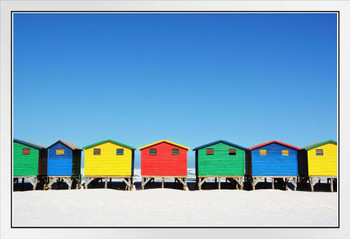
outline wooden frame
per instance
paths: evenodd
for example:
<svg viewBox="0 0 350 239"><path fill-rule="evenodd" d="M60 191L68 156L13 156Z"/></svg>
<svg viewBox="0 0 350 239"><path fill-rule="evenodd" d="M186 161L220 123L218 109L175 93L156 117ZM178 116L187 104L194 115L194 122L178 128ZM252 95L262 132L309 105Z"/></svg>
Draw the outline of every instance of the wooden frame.
<svg viewBox="0 0 350 239"><path fill-rule="evenodd" d="M75 181L76 185L76 188L74 189L79 189L81 186L80 176L47 176L46 179L44 186L44 190L50 190L52 189L52 185L57 182L59 184L63 182L67 184L68 186L68 190L71 190L72 186Z"/></svg>
<svg viewBox="0 0 350 239"><path fill-rule="evenodd" d="M31 176L13 176L13 178L14 182L19 183L19 179L21 179L21 189L23 192L24 186L24 181L26 180L31 183L33 187L33 191L37 190L36 189L37 183L38 185L38 180L37 176L33 176L35 175Z"/></svg>
<svg viewBox="0 0 350 239"><path fill-rule="evenodd" d="M270 178L272 182L272 189L274 189L275 179L283 179L284 183L285 181L285 187L287 191L288 189L288 183L292 183L294 187L294 191L298 190L297 189L297 180L298 176L252 176L251 175L250 180L253 190L255 190L255 186L259 183L261 179L264 179L265 182L267 182L267 179Z"/></svg>
<svg viewBox="0 0 350 239"><path fill-rule="evenodd" d="M161 178L162 180L162 188L164 188L165 177L166 178L174 178L175 182L178 182L182 184L183 186L183 190L188 191L187 182L187 176L142 176L141 181L141 187L143 191L144 189L146 184L152 181L153 183L155 180L155 178Z"/></svg>
<svg viewBox="0 0 350 239"><path fill-rule="evenodd" d="M104 188L107 189L108 187L108 179L111 183L112 178L118 178L122 180L126 185L125 190L126 190L130 191L134 189L133 178L133 176L103 176L99 175L101 176L87 176L86 175L85 180L82 184L84 185L83 188L87 189L89 184L93 181L93 180L98 179L102 181L104 178L105 183Z"/></svg>
<svg viewBox="0 0 350 239"><path fill-rule="evenodd" d="M311 191L314 192L314 187L317 183L321 183L322 178L323 179L326 179L328 184L330 184L330 191L333 192L334 192L334 188L333 183L336 182L337 182L337 176L309 176L307 180L308 180L311 188Z"/></svg>
<svg viewBox="0 0 350 239"><path fill-rule="evenodd" d="M225 180L225 182L231 182L236 188L237 189L243 190L244 186L244 176L198 176L197 179L197 185L199 190L202 190L202 186L208 179L209 178L215 178L215 183L218 183L218 190L221 190L221 179L224 178Z"/></svg>

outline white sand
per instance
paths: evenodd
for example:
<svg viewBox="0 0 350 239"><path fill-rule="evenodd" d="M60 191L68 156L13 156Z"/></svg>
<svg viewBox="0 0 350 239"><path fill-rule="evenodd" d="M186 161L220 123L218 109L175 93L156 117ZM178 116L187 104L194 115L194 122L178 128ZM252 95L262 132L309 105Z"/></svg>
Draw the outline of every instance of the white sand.
<svg viewBox="0 0 350 239"><path fill-rule="evenodd" d="M159 226L274 226L337 226L337 193L321 192L311 192L268 190L245 191L235 190L221 190L185 191L170 189L150 189L142 191L125 191L109 189L90 189L86 190L69 190L35 191L13 192L13 226L20 226L32 225L41 226Z"/></svg>

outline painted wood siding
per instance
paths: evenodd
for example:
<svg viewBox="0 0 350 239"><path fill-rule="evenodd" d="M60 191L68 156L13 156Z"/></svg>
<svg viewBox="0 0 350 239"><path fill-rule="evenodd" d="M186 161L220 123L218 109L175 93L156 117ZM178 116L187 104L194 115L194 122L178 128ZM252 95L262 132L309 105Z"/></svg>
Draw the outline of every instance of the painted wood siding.
<svg viewBox="0 0 350 239"><path fill-rule="evenodd" d="M309 150L307 150L308 158L308 168L309 176L337 176L337 145L333 143L329 143ZM323 149L323 156L316 156L316 149Z"/></svg>
<svg viewBox="0 0 350 239"><path fill-rule="evenodd" d="M198 176L244 176L245 158L245 151L239 148L234 147L223 143L217 143L219 144L212 145L198 150L198 161L197 159L198 165ZM214 155L207 155L207 151L208 147L210 149L214 149ZM236 155L229 155L229 149L236 149Z"/></svg>
<svg viewBox="0 0 350 239"><path fill-rule="evenodd" d="M74 150L73 153L72 170L72 176L79 176L81 171L81 151L79 150Z"/></svg>
<svg viewBox="0 0 350 239"><path fill-rule="evenodd" d="M35 148L16 142L14 142L13 145L13 175L16 176L37 176L38 174L39 152L39 150ZM28 155L23 155L23 148L29 148L30 150L30 154Z"/></svg>
<svg viewBox="0 0 350 239"><path fill-rule="evenodd" d="M72 176L72 168L73 150L72 150L60 142L59 142L49 148L48 151L48 156L47 175L50 176ZM56 149L64 149L64 155L56 155Z"/></svg>
<svg viewBox="0 0 350 239"><path fill-rule="evenodd" d="M275 143L267 145L251 150L252 170L252 175L255 176L298 176L298 171L297 150L286 146ZM282 156L282 149L289 149L289 156ZM260 149L266 149L267 155L262 157L260 154Z"/></svg>
<svg viewBox="0 0 350 239"><path fill-rule="evenodd" d="M164 142L147 148L141 149L141 175L144 176L187 176L187 150L183 148ZM157 155L149 155L149 148L157 149ZM179 149L179 155L172 155L172 149Z"/></svg>
<svg viewBox="0 0 350 239"><path fill-rule="evenodd" d="M86 176L131 176L133 167L133 150L123 146L121 146L111 142L106 142L99 145L96 145L90 148L85 149L85 163L84 172ZM116 153L117 149L124 149L124 155L117 155ZM94 155L94 149L101 149L101 155Z"/></svg>
<svg viewBox="0 0 350 239"><path fill-rule="evenodd" d="M47 149L42 149L41 151L40 149L39 158L39 164L38 175L42 176L46 176L47 174Z"/></svg>

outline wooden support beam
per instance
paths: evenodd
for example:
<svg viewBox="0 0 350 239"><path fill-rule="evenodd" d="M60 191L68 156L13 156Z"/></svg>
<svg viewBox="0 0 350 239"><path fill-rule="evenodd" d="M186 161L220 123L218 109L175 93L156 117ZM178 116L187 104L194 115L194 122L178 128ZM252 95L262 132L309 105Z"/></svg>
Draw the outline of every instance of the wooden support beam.
<svg viewBox="0 0 350 239"><path fill-rule="evenodd" d="M130 192L131 188L131 181L130 183L129 178L122 178L122 179L126 185L126 190L129 190Z"/></svg>
<svg viewBox="0 0 350 239"><path fill-rule="evenodd" d="M84 186L86 190L87 189L89 184L95 179L93 178L86 178L88 179L84 182Z"/></svg>
<svg viewBox="0 0 350 239"><path fill-rule="evenodd" d="M76 185L75 189L79 189L80 181L79 179L75 179L76 183Z"/></svg>
<svg viewBox="0 0 350 239"><path fill-rule="evenodd" d="M162 177L162 188L164 188L164 177Z"/></svg>
<svg viewBox="0 0 350 239"><path fill-rule="evenodd" d="M48 190L51 190L52 185L59 179L55 177L54 177L52 178L51 179L51 183L50 181L50 177L48 180L48 185L47 186Z"/></svg>
<svg viewBox="0 0 350 239"><path fill-rule="evenodd" d="M275 181L273 177L272 180L272 189L276 188L275 187L274 182Z"/></svg>
<svg viewBox="0 0 350 239"><path fill-rule="evenodd" d="M62 182L63 181L68 185L68 189L71 190L72 182L72 178L67 178L69 177L65 178L62 178Z"/></svg>
<svg viewBox="0 0 350 239"><path fill-rule="evenodd" d="M107 189L108 178L105 178L105 184L104 188Z"/></svg>
<svg viewBox="0 0 350 239"><path fill-rule="evenodd" d="M253 190L255 190L255 187L259 180L260 179L255 177L251 179L251 182Z"/></svg>
<svg viewBox="0 0 350 239"><path fill-rule="evenodd" d="M186 178L177 178L179 182L183 184L183 190L188 190L187 185Z"/></svg>
<svg viewBox="0 0 350 239"><path fill-rule="evenodd" d="M142 181L142 190L143 190L145 185L151 180L152 180L152 178L148 178L146 177L142 179L143 183ZM143 180L144 180L144 181L143 182Z"/></svg>
<svg viewBox="0 0 350 239"><path fill-rule="evenodd" d="M297 179L293 178L291 178L291 181L294 187L294 191L298 190L297 189Z"/></svg>
<svg viewBox="0 0 350 239"><path fill-rule="evenodd" d="M208 179L206 178L199 178L199 183L198 187L199 185L199 190L201 190L201 187L203 183Z"/></svg>
<svg viewBox="0 0 350 239"><path fill-rule="evenodd" d="M331 192L334 192L333 183L333 178L330 179L330 184Z"/></svg>
<svg viewBox="0 0 350 239"><path fill-rule="evenodd" d="M218 183L218 189L221 190L221 178L219 177L217 177Z"/></svg>
<svg viewBox="0 0 350 239"><path fill-rule="evenodd" d="M235 177L231 180L234 182L235 180L236 184L236 189L243 189L243 178L239 178Z"/></svg>
<svg viewBox="0 0 350 239"><path fill-rule="evenodd" d="M310 180L311 191L314 192L314 186L317 182L318 181L317 178L314 178L310 177L309 182Z"/></svg>

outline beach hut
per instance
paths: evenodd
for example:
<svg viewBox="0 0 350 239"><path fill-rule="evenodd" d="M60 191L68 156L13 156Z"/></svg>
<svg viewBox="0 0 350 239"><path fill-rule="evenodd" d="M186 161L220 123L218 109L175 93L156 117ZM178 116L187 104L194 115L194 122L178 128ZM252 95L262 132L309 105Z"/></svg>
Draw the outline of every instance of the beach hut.
<svg viewBox="0 0 350 239"><path fill-rule="evenodd" d="M196 167L196 173L198 188L201 189L201 185L209 178L213 176L218 183L218 188L221 189L221 179L223 178L231 182L242 189L243 187L243 180L245 172L245 156L248 149L244 147L238 145L224 140L219 140L194 148L195 153Z"/></svg>
<svg viewBox="0 0 350 239"><path fill-rule="evenodd" d="M303 148L299 151L299 174L303 181L309 181L312 191L314 191L314 185L319 182L324 178L326 178L328 183L330 183L331 190L333 193L333 183L337 178L337 142L333 140L327 140L329 141L320 142L307 146Z"/></svg>
<svg viewBox="0 0 350 239"><path fill-rule="evenodd" d="M125 183L127 189L132 190L132 179L134 167L134 154L135 148L125 144L116 141L110 140L106 140L91 144L83 147L84 151L85 164L84 169L84 173L86 181L85 184L85 188L87 188L88 184L93 180L97 178L105 178L105 188L107 188L108 179L117 178L121 178Z"/></svg>
<svg viewBox="0 0 350 239"><path fill-rule="evenodd" d="M81 159L81 153L82 149L71 143L62 140L58 140L58 141L48 147L47 173L48 178L48 182L47 189L50 189L53 184L57 181L59 183L64 182L68 185L68 189L71 189L73 182L76 182L77 188L80 181Z"/></svg>
<svg viewBox="0 0 350 239"><path fill-rule="evenodd" d="M286 184L286 189L288 183L291 182L294 186L295 191L297 186L298 168L298 150L301 148L278 141L274 140L265 143L254 146L249 148L250 151L247 162L247 175L250 179L254 190L257 183L262 179L266 179L268 178L272 180L272 188L274 188L275 179L284 180Z"/></svg>
<svg viewBox="0 0 350 239"><path fill-rule="evenodd" d="M187 189L186 179L187 175L187 152L189 148L185 146L166 140L162 140L149 144L139 148L141 152L141 166L142 186L142 190L144 187L150 180L154 180L154 178L162 178L162 189L164 186L164 178L173 178L182 184L184 189Z"/></svg>
<svg viewBox="0 0 350 239"><path fill-rule="evenodd" d="M19 179L22 179L22 188L25 179L30 182L33 186L33 190L35 190L37 183L41 178L46 176L47 172L47 151L45 147L34 143L17 139L13 139L13 176L14 180L18 182Z"/></svg>

